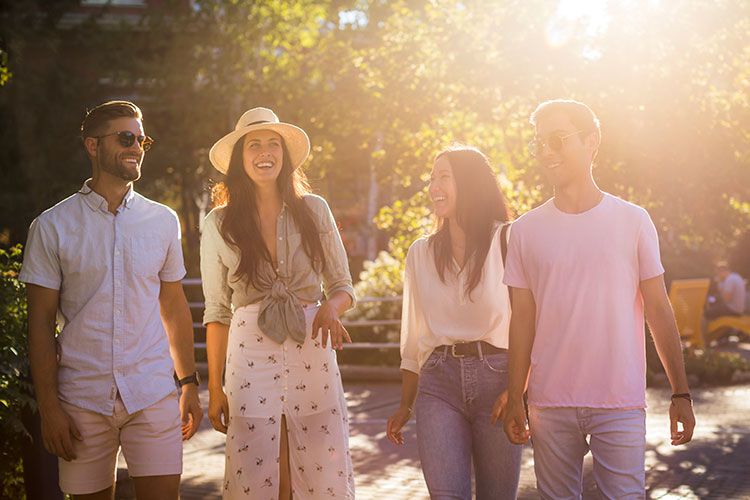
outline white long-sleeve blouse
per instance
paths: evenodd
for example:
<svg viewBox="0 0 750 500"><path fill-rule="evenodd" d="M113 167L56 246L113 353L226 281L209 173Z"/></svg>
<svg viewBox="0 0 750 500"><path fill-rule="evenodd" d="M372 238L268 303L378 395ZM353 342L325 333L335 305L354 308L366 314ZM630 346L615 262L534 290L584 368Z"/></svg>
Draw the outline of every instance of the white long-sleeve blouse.
<svg viewBox="0 0 750 500"><path fill-rule="evenodd" d="M427 237L422 237L412 244L406 258L401 331L401 369L419 373L422 365L436 347L460 342L485 341L499 348L507 348L510 317L510 305L508 289L503 283L504 267L502 257L500 224L498 224L487 255L481 280L468 297L465 292L465 282L468 277L466 272L457 273L445 272L445 283L440 280L434 260L434 251Z"/></svg>

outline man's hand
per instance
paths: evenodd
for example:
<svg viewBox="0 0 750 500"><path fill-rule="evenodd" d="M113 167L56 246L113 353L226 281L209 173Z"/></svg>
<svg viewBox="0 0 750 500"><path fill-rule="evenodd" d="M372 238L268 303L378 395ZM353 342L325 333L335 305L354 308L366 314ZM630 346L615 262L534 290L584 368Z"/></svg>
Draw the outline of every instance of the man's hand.
<svg viewBox="0 0 750 500"><path fill-rule="evenodd" d="M59 403L44 410L40 409L42 437L45 448L48 452L62 458L68 462L77 458L72 441L71 436L77 440L82 442L83 438L72 419L62 408Z"/></svg>
<svg viewBox="0 0 750 500"><path fill-rule="evenodd" d="M670 424L671 444L674 446L682 445L691 441L696 423L691 402L689 400L681 398L674 398L671 403L669 410ZM678 424L682 424L682 430Z"/></svg>
<svg viewBox="0 0 750 500"><path fill-rule="evenodd" d="M506 405L502 416L504 423L504 429L507 436L510 441L515 444L526 444L530 435L529 429L527 428L525 411L522 399L509 399Z"/></svg>
<svg viewBox="0 0 750 500"><path fill-rule="evenodd" d="M203 413L198 394L198 386L192 383L189 383L182 387L182 393L180 399L180 409L182 425L181 427L182 437L183 440L189 440L197 431L203 417Z"/></svg>

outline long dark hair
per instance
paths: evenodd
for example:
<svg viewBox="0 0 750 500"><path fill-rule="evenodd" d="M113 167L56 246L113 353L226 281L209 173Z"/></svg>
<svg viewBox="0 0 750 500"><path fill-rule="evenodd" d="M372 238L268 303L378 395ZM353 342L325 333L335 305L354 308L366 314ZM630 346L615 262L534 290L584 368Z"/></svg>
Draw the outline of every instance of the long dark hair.
<svg viewBox="0 0 750 500"><path fill-rule="evenodd" d="M224 205L219 231L226 242L240 250L240 261L237 272L237 277L254 286L258 284L257 278L260 264L264 260L271 263L272 259L270 253L263 240L260 229L256 201L256 186L244 170L243 155L244 137L238 140L232 151L225 181L214 186L212 193L216 205ZM317 272L322 272L326 266L326 261L320 240L318 228L313 218L311 210L302 197L312 191L305 175L299 168L293 169L285 141L281 138L283 157L282 167L276 182L283 201L300 231L303 249Z"/></svg>
<svg viewBox="0 0 750 500"><path fill-rule="evenodd" d="M435 264L441 281L445 282L446 270L456 272L467 271L468 277L464 291L471 301L471 293L481 279L485 260L492 241L494 225L498 222L508 222L510 218L506 204L488 160L486 156L474 147L463 145L451 145L438 152L434 160L435 162L444 157L449 161L456 184L456 221L466 234L465 260L461 269L457 269L452 258L450 235L450 226L444 218L437 218L433 233L429 237L429 243L434 249Z"/></svg>

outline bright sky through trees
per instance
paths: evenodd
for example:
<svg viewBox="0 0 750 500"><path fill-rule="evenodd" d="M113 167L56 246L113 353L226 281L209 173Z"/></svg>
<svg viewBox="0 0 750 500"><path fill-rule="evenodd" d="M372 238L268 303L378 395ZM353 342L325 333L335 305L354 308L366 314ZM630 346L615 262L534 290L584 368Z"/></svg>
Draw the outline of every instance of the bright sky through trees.
<svg viewBox="0 0 750 500"><path fill-rule="evenodd" d="M571 37L575 35L577 30L583 29L587 36L594 39L605 34L612 19L608 13L607 6L608 2L604 0L560 0L554 14L547 23L546 35L548 44L553 47L560 47L569 41ZM587 46L584 50L584 56L593 59L599 58L600 53L594 44Z"/></svg>

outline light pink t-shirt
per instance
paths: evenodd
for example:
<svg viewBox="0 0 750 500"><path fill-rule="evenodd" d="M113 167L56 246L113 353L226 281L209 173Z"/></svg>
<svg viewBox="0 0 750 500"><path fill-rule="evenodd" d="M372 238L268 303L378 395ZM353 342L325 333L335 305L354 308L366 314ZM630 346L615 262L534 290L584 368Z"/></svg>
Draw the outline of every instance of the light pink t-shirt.
<svg viewBox="0 0 750 500"><path fill-rule="evenodd" d="M504 283L512 287L530 289L536 304L536 334L531 355L531 368L528 392L530 404L540 406L614 408L645 407L645 341L643 303L638 282L663 274L656 230L647 212L642 208L605 193L601 203L584 213L568 214L556 209L553 199L520 217L512 226Z"/></svg>

